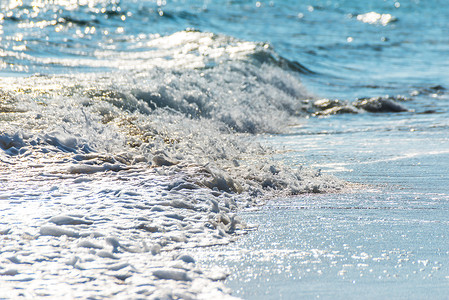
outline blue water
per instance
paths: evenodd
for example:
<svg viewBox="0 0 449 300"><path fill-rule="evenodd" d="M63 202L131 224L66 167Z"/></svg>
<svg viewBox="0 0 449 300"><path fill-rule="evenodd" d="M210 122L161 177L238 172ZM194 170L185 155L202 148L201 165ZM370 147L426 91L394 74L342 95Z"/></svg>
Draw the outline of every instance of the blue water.
<svg viewBox="0 0 449 300"><path fill-rule="evenodd" d="M69 68L62 64L35 62L34 58L96 58L98 50L109 49L117 53L135 48L136 43L143 42L153 34L165 35L187 29L192 29L235 37L246 41L267 42L274 47L276 53L289 60L300 63L313 73L302 77L308 89L322 97L350 99L386 95L406 95L413 91L447 84L448 78L449 26L447 20L447 5L440 0L422 1L416 0L398 1L304 1L194 1L115 1L111 0L53 4L46 4L34 1L24 1L22 6L13 1L2 2L1 35L2 63L0 69L4 75L37 73L48 74L95 70L99 67L73 65ZM375 13L370 18L366 13ZM147 48L140 48L136 51L143 51Z"/></svg>
<svg viewBox="0 0 449 300"><path fill-rule="evenodd" d="M245 218L248 222L259 225L258 229L229 247L203 251L197 254L205 264L218 264L229 269L231 274L227 282L237 296L247 299L427 299L446 299L449 291L449 257L447 235L449 200L447 171L449 167L449 139L447 133L448 119L433 118L423 115L415 117L395 115L379 123L377 116L367 116L363 119L344 116L318 120L313 119L291 130L289 135L264 137L266 142L277 146L281 151L279 158L294 164L310 164L324 172L331 172L351 182L363 183L363 187L355 187L350 192L322 195L310 195L272 200L259 211L245 213Z"/></svg>
<svg viewBox="0 0 449 300"><path fill-rule="evenodd" d="M299 62L320 75L319 82L331 81L334 87L323 96L358 95L362 93L380 94L368 86L379 86L380 92L389 91L393 88L403 91L408 88L447 83L446 74L449 30L446 17L447 7L443 1L373 1L360 2L354 1L300 1L242 1L87 1L82 5L70 5L62 1L60 5L44 4L38 1L23 1L23 5L17 5L15 1L2 2L2 50L14 52L3 57L3 71L25 68L29 72L57 72L58 68L54 66L37 65L23 57L25 53L35 57L66 57L95 56L95 51L106 47L118 50L126 49L145 34L158 34L165 35L189 28L233 36L244 40L269 42L285 58ZM385 23L373 19L373 24L358 20L356 16L370 12L391 15L391 22ZM15 50L25 45L27 50Z"/></svg>
<svg viewBox="0 0 449 300"><path fill-rule="evenodd" d="M250 299L289 299L318 297L332 299L366 298L446 298L449 287L447 231L449 148L449 7L444 0L296 1L169 1L105 0L53 1L9 0L0 2L0 160L5 172L4 178L35 178L33 166L49 166L52 175L58 166L71 167L85 161L93 167L85 173L114 170L143 163L149 169L173 165L208 167L215 180L205 186L220 194L221 199L240 193L253 200L276 189L292 194L314 191L340 193L277 199L270 202L259 211L243 214L248 222L259 224L259 229L230 247L219 248L223 258L206 251L196 258L200 263L227 265L233 272L227 282L237 296ZM351 191L342 191L331 177L322 177L303 170L301 166L309 166L358 185ZM160 176L187 176L181 171L161 168ZM267 152L277 165L271 166L265 161ZM87 157L99 153L94 164ZM4 179L5 187L17 186Z"/></svg>

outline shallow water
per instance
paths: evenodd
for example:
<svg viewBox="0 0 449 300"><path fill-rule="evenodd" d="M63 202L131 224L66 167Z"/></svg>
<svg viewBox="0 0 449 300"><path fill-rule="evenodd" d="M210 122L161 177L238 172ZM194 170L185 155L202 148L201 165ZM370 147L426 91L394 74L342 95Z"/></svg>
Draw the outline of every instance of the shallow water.
<svg viewBox="0 0 449 300"><path fill-rule="evenodd" d="M209 258L231 268L232 274L226 283L234 290L236 295L246 299L305 299L314 298L337 299L381 298L410 299L444 299L448 292L447 210L447 195L399 194L378 192L359 192L355 194L300 198L273 203L260 212L246 214L248 220L260 224L259 231L251 234L229 250L210 254Z"/></svg>
<svg viewBox="0 0 449 300"><path fill-rule="evenodd" d="M365 184L354 188L351 192L323 195L307 195L299 197L273 200L259 211L245 213L244 217L249 222L259 224L259 228L229 247L197 254L202 262L208 264L217 264L229 267L231 274L225 283L234 290L234 294L245 299L357 299L361 297L369 299L389 298L400 299L445 299L449 291L449 255L447 237L449 201L447 174L449 158L449 142L446 130L434 129L447 127L448 121L397 115L380 124L375 117L352 120L346 117L321 120L310 120L300 127L293 129L291 135L277 136L266 139L271 143L276 143L283 150L292 150L278 156L293 164L307 162L324 171L331 171L348 180Z"/></svg>

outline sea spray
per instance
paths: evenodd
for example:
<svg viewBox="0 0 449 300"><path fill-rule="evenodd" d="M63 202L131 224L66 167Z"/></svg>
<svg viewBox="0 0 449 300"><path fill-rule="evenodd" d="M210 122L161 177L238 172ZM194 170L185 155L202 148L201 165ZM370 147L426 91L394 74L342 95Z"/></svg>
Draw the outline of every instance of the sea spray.
<svg viewBox="0 0 449 300"><path fill-rule="evenodd" d="M284 191L288 193L317 192L333 189L340 185L337 180L327 177L316 176L314 172L282 166L269 160L270 150L254 143L251 134L282 131L291 119L305 114L311 109L309 98L295 72L269 59L261 62L261 52L265 51L265 57L273 57L272 50L256 43L237 42L233 39L199 32L181 32L165 38L156 38L147 43L157 51L164 51L165 60L169 54L180 64L163 68L142 62L155 60L151 53L139 53L140 70L120 71L102 73L3 79L3 90L21 110L15 113L15 122L4 127L3 150L12 148L6 141L12 137L25 136L19 143L22 152L62 152L73 156L66 168L69 173L92 172L123 169L125 165L145 162L150 167L163 166L181 170L195 166L210 178L201 180L191 179L197 184L230 192L273 190ZM192 67L187 63L191 61L193 55L203 63ZM95 159L78 155L96 152ZM192 44L188 51L184 51L186 43ZM123 64L130 66L126 59ZM257 53L258 60L252 57Z"/></svg>

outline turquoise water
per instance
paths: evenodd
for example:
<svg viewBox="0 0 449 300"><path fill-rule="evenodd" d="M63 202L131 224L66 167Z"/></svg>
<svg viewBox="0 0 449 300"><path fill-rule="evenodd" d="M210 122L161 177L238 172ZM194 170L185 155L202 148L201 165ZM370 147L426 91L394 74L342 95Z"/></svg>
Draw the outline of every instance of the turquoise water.
<svg viewBox="0 0 449 300"><path fill-rule="evenodd" d="M227 282L237 296L248 299L446 299L449 291L449 258L447 228L448 224L449 194L447 188L447 174L449 158L449 140L445 130L439 130L447 127L447 120L431 118L424 116L413 118L401 116L390 116L390 120L379 123L375 116L368 116L362 120L343 117L321 120L311 120L291 130L291 134L265 138L285 152L278 157L293 164L307 163L326 172L331 172L349 181L365 184L348 192L324 195L310 195L272 200L259 211L245 213L245 218L248 222L259 225L258 229L227 248L219 248L197 254L205 264L217 264L229 268L231 274Z"/></svg>
<svg viewBox="0 0 449 300"><path fill-rule="evenodd" d="M351 100L355 98L391 95L406 95L439 86L444 88L448 81L447 77L449 44L449 26L447 22L447 5L441 0L421 1L417 0L397 1L372 0L361 3L357 1L246 1L123 1L107 0L46 2L29 0L20 2L14 1L2 2L1 25L2 73L6 75L39 73L46 74L109 70L116 69L115 65L100 63L86 64L85 60L102 60L104 50L112 51L110 55L120 55L123 51L132 53L152 50L145 43L156 35L166 35L188 29L227 35L243 40L269 43L280 56L303 66L311 72L301 75L307 89L321 97Z"/></svg>
<svg viewBox="0 0 449 300"><path fill-rule="evenodd" d="M313 80L322 83L328 82L330 91L321 96L335 97L372 96L364 93L380 95L398 88L401 93L411 88L432 86L447 82L447 63L448 42L447 5L441 0L421 1L417 0L397 1L382 1L376 0L361 2L343 1L225 1L80 1L76 2L8 1L2 2L2 28L3 72L21 71L45 73L64 72L58 65L35 62L34 57L65 57L71 59L97 56L95 52L106 48L116 52L133 47L136 42L143 41L151 34L165 35L190 28L212 33L229 35L243 40L268 42L285 58L299 62L318 74Z"/></svg>

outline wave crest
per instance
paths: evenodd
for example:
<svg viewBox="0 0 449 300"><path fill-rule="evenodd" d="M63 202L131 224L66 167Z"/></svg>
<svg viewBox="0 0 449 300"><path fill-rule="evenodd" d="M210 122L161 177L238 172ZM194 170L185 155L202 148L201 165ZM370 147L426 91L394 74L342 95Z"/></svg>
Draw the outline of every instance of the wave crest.
<svg viewBox="0 0 449 300"><path fill-rule="evenodd" d="M10 144L9 139L20 144L16 155L18 160L25 155L39 157L45 155L58 162L59 169L51 172L86 173L122 170L132 168L154 168L165 174L177 174L194 186L206 187L229 193L248 193L261 196L268 191L287 193L316 192L337 188L342 185L334 178L316 173L305 168L293 169L270 159L271 151L255 142L254 134L279 132L297 117L306 115L311 108L308 94L300 83L299 74L292 66L299 66L279 57L271 48L257 43L239 41L229 37L207 33L183 31L167 37L155 37L144 45L145 51L121 52L115 56L110 52L98 53L101 61L118 70L106 73L86 73L73 75L35 76L28 78L2 78L1 87L11 100L8 105L21 106L22 112L7 113L16 121L3 127L3 144ZM7 124L5 115L0 122ZM8 146L1 146L9 156L7 150Z"/></svg>

